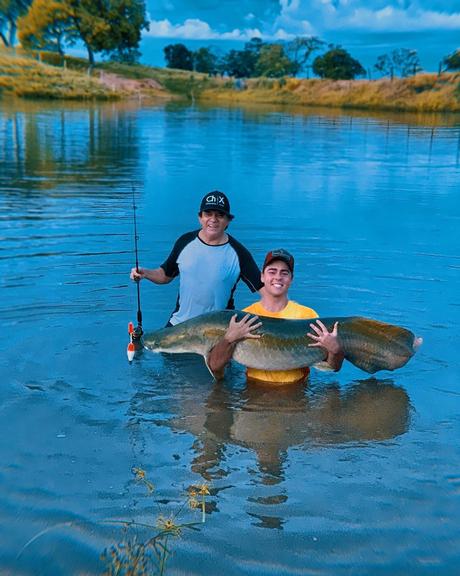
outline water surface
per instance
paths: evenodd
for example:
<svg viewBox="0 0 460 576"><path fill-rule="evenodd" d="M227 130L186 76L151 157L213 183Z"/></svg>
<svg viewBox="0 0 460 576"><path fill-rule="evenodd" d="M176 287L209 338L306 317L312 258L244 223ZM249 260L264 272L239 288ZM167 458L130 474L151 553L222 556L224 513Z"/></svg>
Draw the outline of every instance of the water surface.
<svg viewBox="0 0 460 576"><path fill-rule="evenodd" d="M457 574L460 553L459 394L459 230L460 124L457 116L391 115L298 110L109 104L98 106L63 105L5 101L0 104L0 273L3 297L0 304L3 350L0 360L2 433L0 437L0 574L43 575L102 574L101 550L124 539L118 519L154 524L158 514L177 514L191 485L209 483L206 524L176 540L168 571L173 574L325 574ZM291 296L325 316L364 315L407 326L425 339L419 355L396 373L382 372L372 378L348 364L337 375L313 372L308 384L275 390L246 385L243 369L233 365L224 384L214 384L200 358L173 359L145 353L130 366L126 360L127 322L136 318L136 291L127 274L133 263L132 187L136 195L141 265L155 266L164 260L178 234L195 228L199 199L215 187L228 193L236 217L229 230L261 260L268 249L283 246L296 256L296 276ZM145 327L152 329L164 325L175 303L177 283L161 287L143 283L141 293ZM133 480L132 467L142 467L155 485L154 497ZM237 291L237 306L243 307L255 299L243 284ZM183 508L182 521L200 521L201 515Z"/></svg>

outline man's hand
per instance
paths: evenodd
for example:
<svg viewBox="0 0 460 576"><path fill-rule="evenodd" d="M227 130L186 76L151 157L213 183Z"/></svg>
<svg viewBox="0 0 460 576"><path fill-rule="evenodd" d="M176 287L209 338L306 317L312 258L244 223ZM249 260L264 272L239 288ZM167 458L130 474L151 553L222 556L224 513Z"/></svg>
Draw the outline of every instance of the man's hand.
<svg viewBox="0 0 460 576"><path fill-rule="evenodd" d="M145 270L142 268L132 268L131 271L130 276L131 280L138 282L144 278L145 278Z"/></svg>
<svg viewBox="0 0 460 576"><path fill-rule="evenodd" d="M143 268L139 267L138 269L134 268L131 269L130 276L131 280L138 282L143 279L147 279L156 284L166 284L172 281L174 277L167 277L164 271L161 267L154 269Z"/></svg>
<svg viewBox="0 0 460 576"><path fill-rule="evenodd" d="M329 352L336 354L341 351L341 348L337 333L338 323L336 321L331 332L329 332L324 324L318 319L315 324L310 324L310 328L315 332L310 332L306 335L315 341L307 346L312 347L323 347Z"/></svg>
<svg viewBox="0 0 460 576"><path fill-rule="evenodd" d="M328 353L326 361L335 372L340 369L343 362L344 356L338 336L338 322L335 322L332 330L330 333L324 324L320 320L316 320L316 324L309 324L312 331L306 335L315 341L307 346L312 347L320 347L325 348Z"/></svg>
<svg viewBox="0 0 460 576"><path fill-rule="evenodd" d="M263 325L260 321L258 316L251 316L250 314L246 314L240 321L237 320L237 316L235 313L230 320L229 325L223 338L230 344L235 344L238 342L247 338L257 339L261 337L261 335L252 333Z"/></svg>
<svg viewBox="0 0 460 576"><path fill-rule="evenodd" d="M247 338L254 339L260 338L259 334L252 333L262 325L258 316L252 316L248 313L239 321L237 321L237 316L235 313L231 318L226 333L216 344L210 351L207 357L206 362L208 367L217 380L223 378L226 364L231 360L235 346L238 342Z"/></svg>

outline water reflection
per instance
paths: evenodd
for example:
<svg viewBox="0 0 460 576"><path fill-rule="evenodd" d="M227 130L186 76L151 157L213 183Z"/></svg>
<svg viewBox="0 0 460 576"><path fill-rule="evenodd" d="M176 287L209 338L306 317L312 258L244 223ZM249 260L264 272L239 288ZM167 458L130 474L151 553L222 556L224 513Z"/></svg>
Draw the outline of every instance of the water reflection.
<svg viewBox="0 0 460 576"><path fill-rule="evenodd" d="M25 191L31 190L35 191L53 189L60 184L70 182L74 188L79 184L92 181L110 179L122 175L124 166L130 166L129 174L132 174L132 165L139 161L140 154L139 131L131 110L124 107L104 106L43 108L34 114L20 108L2 106L1 112L0 149L0 160L4 166L0 179L0 186L3 182L6 188L19 187Z"/></svg>
<svg viewBox="0 0 460 576"><path fill-rule="evenodd" d="M377 121L383 124L389 123L393 125L398 124L402 126L410 125L424 127L458 127L460 123L460 113L420 112L402 112L387 110L367 110L291 105L281 105L258 103L254 104L248 103L233 103L229 102L219 108L234 109L254 117L262 117L278 113L299 116L321 118L323 122L327 119L328 123L346 123L351 128L355 120ZM204 110L217 107L212 104L204 102L198 104L196 108ZM168 109L173 110L186 105L176 102L167 103Z"/></svg>
<svg viewBox="0 0 460 576"><path fill-rule="evenodd" d="M183 414L170 425L186 429L198 437L194 447L196 454L191 468L209 480L222 474L221 464L225 458L226 444L234 444L248 448L256 453L260 474L271 476L276 482L284 479L284 467L288 449L294 446L301 446L306 449L319 444L336 444L345 442L389 439L406 432L409 419L409 398L404 390L395 386L392 382L371 379L355 383L343 391L335 382L312 392L302 385L279 388L251 385L235 396L228 388L217 383L212 390L202 408L201 413Z"/></svg>
<svg viewBox="0 0 460 576"><path fill-rule="evenodd" d="M156 424L191 433L195 437L191 470L209 481L228 476L227 450L229 445L243 447L255 453L261 483L276 484L284 480L288 450L293 447L310 450L321 446L388 440L407 432L410 419L410 401L406 391L389 379L381 380L374 378L354 382L344 388L335 382L313 386L303 384L281 387L251 384L243 387L230 383L214 383L210 389L199 384L206 376L197 363L191 370L191 380L187 383L187 377L181 377L181 386L185 391L170 419L154 420ZM131 415L143 421L149 421L149 411L159 410L155 400L147 393L139 391L133 399ZM188 391L193 386L197 392L191 397Z"/></svg>

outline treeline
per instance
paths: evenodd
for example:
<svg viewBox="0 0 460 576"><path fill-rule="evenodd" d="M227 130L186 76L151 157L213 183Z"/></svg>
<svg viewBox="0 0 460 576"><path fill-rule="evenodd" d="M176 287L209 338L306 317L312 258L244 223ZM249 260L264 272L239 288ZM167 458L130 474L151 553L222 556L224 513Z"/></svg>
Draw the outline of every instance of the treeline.
<svg viewBox="0 0 460 576"><path fill-rule="evenodd" d="M141 55L138 49L142 31L148 29L149 25L146 15L146 9L144 0L0 0L0 38L5 46L14 46L17 36L23 48L53 51L63 56L66 47L75 45L78 40L86 46L90 65L94 64L95 53L101 53L104 57L123 62L136 62Z"/></svg>
<svg viewBox="0 0 460 576"><path fill-rule="evenodd" d="M17 38L25 49L54 51L63 58L65 50L80 41L86 48L90 65L94 64L96 52L104 58L125 63L136 63L140 57L139 46L143 30L148 30L149 24L146 15L145 0L0 0L0 40L6 46L14 46ZM209 47L203 47L191 52L183 43L170 44L163 49L168 68L193 70L213 75L226 75L237 78L263 77L276 78L303 74L309 76L311 72L320 78L341 79L351 79L367 75L370 79L373 71L383 76L399 76L404 77L416 74L422 70L417 51L403 48L379 56L373 67L367 70L341 46L328 44L316 36L296 38L288 42L270 43L255 37L245 44L242 50L231 50L225 53ZM439 71L460 69L460 49L442 59L439 65Z"/></svg>
<svg viewBox="0 0 460 576"><path fill-rule="evenodd" d="M370 80L373 70L382 76L396 76L405 77L417 74L422 71L419 58L416 50L401 48L379 56L372 69L365 70L359 61L355 59L341 46L328 44L316 36L298 37L291 41L280 43L267 43L256 37L247 42L242 50L233 49L224 53L212 47L202 47L195 51L191 51L182 43L170 44L163 49L167 67L200 72L212 75L226 75L237 78L267 77L271 78L294 77L304 73L308 78L311 72L321 78L348 80L367 75ZM439 73L446 70L460 70L460 49L443 58L439 65ZM322 50L325 51L313 59L313 54Z"/></svg>

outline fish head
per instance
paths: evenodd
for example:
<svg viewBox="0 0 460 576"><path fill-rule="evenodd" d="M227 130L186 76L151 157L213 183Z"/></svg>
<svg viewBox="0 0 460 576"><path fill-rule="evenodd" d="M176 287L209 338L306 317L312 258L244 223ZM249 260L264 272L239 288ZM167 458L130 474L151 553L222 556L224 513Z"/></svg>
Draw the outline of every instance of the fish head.
<svg viewBox="0 0 460 576"><path fill-rule="evenodd" d="M205 356L207 349L206 343L199 332L195 330L191 330L181 324L177 324L179 325L159 330L148 335L144 339L144 346L153 352L174 353L197 353Z"/></svg>

